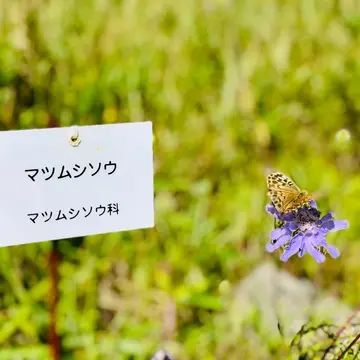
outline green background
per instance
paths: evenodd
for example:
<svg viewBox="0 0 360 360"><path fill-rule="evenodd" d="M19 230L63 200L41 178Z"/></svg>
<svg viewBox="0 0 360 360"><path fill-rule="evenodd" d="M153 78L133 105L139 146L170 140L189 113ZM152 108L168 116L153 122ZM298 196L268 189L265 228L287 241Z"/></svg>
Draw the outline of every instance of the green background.
<svg viewBox="0 0 360 360"><path fill-rule="evenodd" d="M250 324L233 326L227 308L235 285L265 260L271 259L294 275L308 278L318 287L326 289L353 307L357 304L360 291L359 249L357 220L360 210L359 144L360 80L360 7L357 1L204 0L200 1L37 0L33 1L8 0L0 2L0 125L3 130L152 120L154 129L154 149L156 228L56 242L61 257L57 329L62 338L63 359L148 359L158 348L166 347L179 359L283 359L288 345L273 343L265 337L255 345L247 335L247 326L258 326L254 318ZM35 244L0 249L0 359L50 359L48 344L50 280L48 258L54 242ZM272 170L279 170L292 177L299 186L316 195L322 212L333 211L336 219L348 219L351 228L329 236L328 240L341 250L341 258L319 265L308 255L301 259L295 257L285 264L278 262L279 253L267 254L265 248L274 221L263 211L267 201L265 175Z"/></svg>

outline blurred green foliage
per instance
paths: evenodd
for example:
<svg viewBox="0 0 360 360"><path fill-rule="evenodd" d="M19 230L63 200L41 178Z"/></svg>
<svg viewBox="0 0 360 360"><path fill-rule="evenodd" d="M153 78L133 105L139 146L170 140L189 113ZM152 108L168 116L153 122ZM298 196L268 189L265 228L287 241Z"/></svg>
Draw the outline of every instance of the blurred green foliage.
<svg viewBox="0 0 360 360"><path fill-rule="evenodd" d="M308 255L303 259L292 258L286 266L288 271L311 279L318 286L328 289L351 305L356 305L360 291L359 250L357 217L360 212L359 138L360 134L360 13L357 1L205 0L201 1L87 0L68 1L52 0L2 0L0 15L0 124L2 130L150 120L154 123L156 229L88 237L83 241L61 240L58 245L63 258L60 267L60 293L57 326L62 339L64 359L147 359L158 347L166 347L179 359L283 359L288 350L285 344L274 344L264 336L260 342L247 334L247 324L234 324L227 307L234 285L265 259L277 259L277 254L266 254L265 247L273 222L265 213L266 195L265 173L272 169L287 173L302 187L316 194L321 211L333 211L337 219L349 219L350 228L328 238L342 251L342 257L319 266ZM0 359L50 359L47 337L49 324L48 303L50 288L48 257L52 243L44 243L0 249Z"/></svg>

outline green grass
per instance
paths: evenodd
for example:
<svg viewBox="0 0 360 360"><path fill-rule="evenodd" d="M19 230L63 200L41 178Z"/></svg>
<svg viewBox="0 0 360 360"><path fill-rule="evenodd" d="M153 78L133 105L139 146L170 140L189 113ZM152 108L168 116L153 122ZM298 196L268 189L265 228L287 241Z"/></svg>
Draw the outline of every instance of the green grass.
<svg viewBox="0 0 360 360"><path fill-rule="evenodd" d="M357 218L360 211L359 139L360 85L360 14L355 2L255 0L231 1L112 0L40 1L33 5L26 1L2 2L0 44L0 125L3 130L47 127L50 122L63 126L150 120L154 123L156 229L88 237L77 247L75 241L61 241L59 247L63 257L60 268L60 297L57 321L67 359L146 359L159 347L167 347L180 359L283 359L287 349L285 344L274 345L262 337L261 345L247 333L249 325L232 325L227 306L234 286L264 260L271 258L278 262L276 254L266 254L265 247L273 222L263 209L267 202L265 176L267 169L279 170L291 176L300 186L320 195L318 203L323 212L333 211L337 219L349 219L350 229L328 238L343 252L340 258L318 266L312 258L291 259L287 268L291 273L312 279L317 286L328 289L351 305L356 305L360 291L359 250ZM51 242L0 249L0 359L49 359L47 349L49 277L47 261Z"/></svg>

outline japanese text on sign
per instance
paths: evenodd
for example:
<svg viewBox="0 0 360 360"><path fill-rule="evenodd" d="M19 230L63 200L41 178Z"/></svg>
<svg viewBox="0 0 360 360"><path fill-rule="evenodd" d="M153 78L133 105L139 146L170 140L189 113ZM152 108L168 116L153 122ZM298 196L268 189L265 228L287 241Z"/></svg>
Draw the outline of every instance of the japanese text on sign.
<svg viewBox="0 0 360 360"><path fill-rule="evenodd" d="M86 218L94 211L98 216L102 216L106 213L110 215L115 214L119 215L119 208L118 203L110 203L106 205L91 206L88 208L83 207L80 209L74 210L76 209L71 208L67 211L60 209L53 212L51 211L45 211L37 213L33 213L27 214L31 222L35 224L37 220L42 220L46 223L52 219L56 221L63 220L72 220L78 217L78 216Z"/></svg>
<svg viewBox="0 0 360 360"><path fill-rule="evenodd" d="M56 169L56 167L46 167L39 169L26 169L25 171L30 179L35 182L36 177L40 171L44 175L39 174L41 175L43 180L47 181L54 177L58 179L69 178L78 178L82 176L85 172L90 173L91 176L94 176L99 173L101 169L105 171L107 175L111 175L115 172L117 167L116 163L110 161L103 166L100 162L96 166L91 163L87 163L90 169L89 172L87 166L81 166L76 164L71 168L64 165L61 166L61 170Z"/></svg>

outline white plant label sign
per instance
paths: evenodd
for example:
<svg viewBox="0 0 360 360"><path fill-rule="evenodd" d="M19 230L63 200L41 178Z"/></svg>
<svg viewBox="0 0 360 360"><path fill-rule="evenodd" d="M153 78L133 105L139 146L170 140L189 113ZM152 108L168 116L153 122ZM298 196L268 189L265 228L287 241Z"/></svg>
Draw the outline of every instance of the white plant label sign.
<svg viewBox="0 0 360 360"><path fill-rule="evenodd" d="M74 128L57 128L32 130L0 131L0 221L1 229L0 246L7 246L97 234L153 227L154 223L153 152L152 122L139 122L104 125L82 126Z"/></svg>

